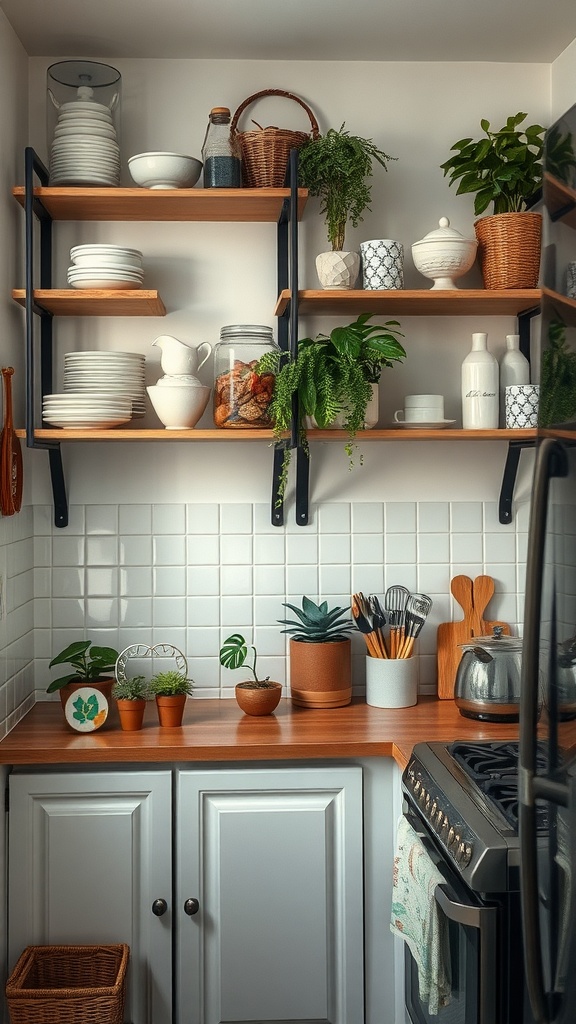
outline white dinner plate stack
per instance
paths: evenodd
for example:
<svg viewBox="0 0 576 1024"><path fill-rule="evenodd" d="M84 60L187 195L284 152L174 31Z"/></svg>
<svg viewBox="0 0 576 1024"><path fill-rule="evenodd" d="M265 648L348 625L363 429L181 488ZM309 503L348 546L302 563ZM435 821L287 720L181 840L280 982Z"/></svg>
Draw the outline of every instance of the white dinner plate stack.
<svg viewBox="0 0 576 1024"><path fill-rule="evenodd" d="M118 186L120 182L120 149L118 144L116 130L110 110L106 105L87 100L78 100L65 103L60 106L50 153L50 185L69 185Z"/></svg>
<svg viewBox="0 0 576 1024"><path fill-rule="evenodd" d="M132 404L130 398L121 395L111 396L106 393L92 392L88 394L70 391L62 394L45 395L43 401L43 420L51 425L71 429L107 429L128 422L132 414Z"/></svg>
<svg viewBox="0 0 576 1024"><path fill-rule="evenodd" d="M80 289L133 290L141 288L144 274L142 253L138 250L111 244L85 244L72 247L70 254L72 263L67 272L68 284L73 288Z"/></svg>
<svg viewBox="0 0 576 1024"><path fill-rule="evenodd" d="M88 397L93 393L104 394L111 398L123 398L131 400L131 418L143 418L146 408L145 373L145 358L142 354L127 352L103 351L67 352L64 357L64 376L63 387L65 392L81 393Z"/></svg>

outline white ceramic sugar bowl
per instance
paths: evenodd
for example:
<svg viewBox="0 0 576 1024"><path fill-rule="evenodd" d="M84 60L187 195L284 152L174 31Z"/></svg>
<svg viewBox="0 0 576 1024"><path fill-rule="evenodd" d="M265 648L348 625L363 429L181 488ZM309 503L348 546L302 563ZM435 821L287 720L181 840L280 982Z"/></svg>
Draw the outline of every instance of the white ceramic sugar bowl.
<svg viewBox="0 0 576 1024"><path fill-rule="evenodd" d="M466 238L458 231L450 227L450 220L443 216L439 221L439 227L429 233L422 239L412 244L412 254L414 265L420 273L434 281L431 289L456 289L455 280L469 271L474 263L478 243L475 238Z"/></svg>

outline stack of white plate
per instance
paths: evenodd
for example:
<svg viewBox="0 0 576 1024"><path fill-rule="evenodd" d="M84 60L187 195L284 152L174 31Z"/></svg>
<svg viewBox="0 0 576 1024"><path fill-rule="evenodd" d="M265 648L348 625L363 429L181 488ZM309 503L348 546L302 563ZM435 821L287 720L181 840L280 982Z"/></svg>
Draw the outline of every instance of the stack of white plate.
<svg viewBox="0 0 576 1024"><path fill-rule="evenodd" d="M60 106L50 154L50 185L75 185L118 186L120 182L120 152L115 127L110 109L105 105L85 99L67 102Z"/></svg>
<svg viewBox="0 0 576 1024"><path fill-rule="evenodd" d="M144 275L142 253L138 250L110 244L85 244L72 247L70 253L72 264L68 269L67 277L70 287L79 289L94 288L112 290L137 289L141 287Z"/></svg>
<svg viewBox="0 0 576 1024"><path fill-rule="evenodd" d="M104 394L111 398L125 398L130 400L132 418L144 417L146 406L145 375L145 356L137 353L108 351L67 352L64 357L64 392L81 393L88 397L93 393Z"/></svg>
<svg viewBox="0 0 576 1024"><path fill-rule="evenodd" d="M43 420L54 426L72 429L107 429L127 422L131 419L132 403L128 397L120 396L113 397L105 393L92 392L88 394L70 391L63 394L45 395L43 402Z"/></svg>

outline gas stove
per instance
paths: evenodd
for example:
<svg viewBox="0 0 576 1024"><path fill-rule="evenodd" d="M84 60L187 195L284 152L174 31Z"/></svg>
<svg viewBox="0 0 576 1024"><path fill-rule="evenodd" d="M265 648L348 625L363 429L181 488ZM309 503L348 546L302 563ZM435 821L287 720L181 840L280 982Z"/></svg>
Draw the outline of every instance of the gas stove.
<svg viewBox="0 0 576 1024"><path fill-rule="evenodd" d="M450 744L434 743L417 744L403 776L403 794L412 813L426 828L465 882L475 891L481 893L500 893L519 890L518 802L517 783L518 743L493 741L479 742L456 741ZM543 836L548 829L544 811L537 824ZM545 769L544 752L539 750L540 768Z"/></svg>

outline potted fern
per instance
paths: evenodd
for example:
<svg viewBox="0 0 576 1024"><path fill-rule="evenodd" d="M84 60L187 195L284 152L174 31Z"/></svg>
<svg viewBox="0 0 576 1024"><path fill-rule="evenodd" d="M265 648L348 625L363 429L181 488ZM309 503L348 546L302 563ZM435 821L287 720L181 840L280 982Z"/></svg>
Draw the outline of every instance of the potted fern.
<svg viewBox="0 0 576 1024"><path fill-rule="evenodd" d="M508 117L502 128L494 132L486 118L480 121L484 136L476 141L471 138L461 139L451 147L452 156L440 166L451 185L458 181L457 194L475 193L474 211L477 216L485 212L492 202L494 213L476 220L475 229L479 245L479 255L485 287L491 289L529 288L537 286L539 273L542 218L540 214L526 211L541 187L543 174L542 163L544 128L537 124L518 130L528 115L524 111Z"/></svg>
<svg viewBox="0 0 576 1024"><path fill-rule="evenodd" d="M350 458L356 432L364 427L375 426L378 419L378 384L383 369L403 359L407 354L398 339L401 334L398 321L392 320L382 325L368 324L371 314L362 314L351 324L334 328L329 335L320 334L313 338L299 340L295 360L290 360L279 350L265 354L260 361L258 371L274 373L276 380L269 412L272 419L275 438L278 442L291 427L294 400L297 399L297 428L305 446L307 426L339 427L347 431L349 438L346 451ZM284 494L291 450L285 449L280 490Z"/></svg>
<svg viewBox="0 0 576 1024"><path fill-rule="evenodd" d="M261 680L257 673L257 652L254 645L248 645L244 637L240 634L233 634L226 639L219 653L220 662L223 667L231 669L239 669L246 665L253 678L237 683L235 689L235 697L240 708L247 714L255 716L260 716L272 713L280 701L282 686L279 682L272 681L267 677ZM252 665L248 662L248 649L253 653Z"/></svg>
<svg viewBox="0 0 576 1024"><path fill-rule="evenodd" d="M192 693L193 683L184 672L173 669L156 673L150 680L150 690L156 702L160 727L172 727L181 725L187 698Z"/></svg>
<svg viewBox="0 0 576 1024"><path fill-rule="evenodd" d="M318 604L303 595L301 609L290 603L283 603L297 618L278 621L287 627L281 631L290 635L290 682L292 703L296 706L307 708L335 708L349 704L352 696L351 679L351 634L354 629L354 621L348 617L346 608L338 607L329 608L327 600Z"/></svg>
<svg viewBox="0 0 576 1024"><path fill-rule="evenodd" d="M371 183L367 180L371 177L374 160L387 171L387 162L394 159L377 147L373 140L350 135L343 123L339 130L329 129L324 136L311 137L299 151L299 184L308 189L310 195L321 199L320 213L324 214L331 251L319 254L316 260L318 276L324 288L350 289L354 287L360 270L359 253L344 251L346 229L349 222L355 228L362 220L364 211L371 208Z"/></svg>
<svg viewBox="0 0 576 1024"><path fill-rule="evenodd" d="M125 731L136 731L142 729L144 713L147 701L151 698L150 685L143 674L130 677L117 678L112 687L112 697L115 698L120 720L121 728Z"/></svg>

